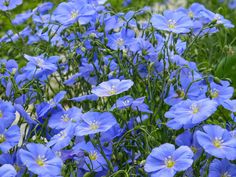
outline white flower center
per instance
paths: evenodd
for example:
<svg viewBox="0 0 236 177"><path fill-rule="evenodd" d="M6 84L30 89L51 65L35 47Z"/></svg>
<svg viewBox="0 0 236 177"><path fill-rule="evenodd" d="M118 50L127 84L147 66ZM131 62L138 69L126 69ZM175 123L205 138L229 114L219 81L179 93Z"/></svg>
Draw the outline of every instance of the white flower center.
<svg viewBox="0 0 236 177"><path fill-rule="evenodd" d="M93 160L97 160L98 156L97 152L95 151L89 153L89 157L93 162Z"/></svg>
<svg viewBox="0 0 236 177"><path fill-rule="evenodd" d="M110 95L112 95L116 94L116 89L114 85L113 86L112 84L111 89L109 92Z"/></svg>
<svg viewBox="0 0 236 177"><path fill-rule="evenodd" d="M68 122L70 119L68 115L69 114L65 114L61 116L61 118L64 122Z"/></svg>
<svg viewBox="0 0 236 177"><path fill-rule="evenodd" d="M172 168L175 164L175 162L171 156L167 156L169 157L165 158L165 161L164 159L166 167L168 168Z"/></svg>
<svg viewBox="0 0 236 177"><path fill-rule="evenodd" d="M36 162L40 167L41 165L41 167L45 165L45 161L47 160L44 155L40 156L42 155L39 155L36 160Z"/></svg>
<svg viewBox="0 0 236 177"><path fill-rule="evenodd" d="M213 144L216 148L220 148L221 147L223 142L222 137L215 137L214 141L213 139Z"/></svg>
<svg viewBox="0 0 236 177"><path fill-rule="evenodd" d="M193 114L195 114L199 112L199 109L197 105L196 104L192 104L190 107L190 109L191 109Z"/></svg>
<svg viewBox="0 0 236 177"><path fill-rule="evenodd" d="M169 19L168 22L168 26L171 30L172 29L176 28L176 21L172 19Z"/></svg>
<svg viewBox="0 0 236 177"><path fill-rule="evenodd" d="M73 10L71 13L71 19L74 19L78 17L79 13L77 10Z"/></svg>
<svg viewBox="0 0 236 177"><path fill-rule="evenodd" d="M122 38L118 38L116 41L116 44L120 47L124 45L124 40Z"/></svg>
<svg viewBox="0 0 236 177"><path fill-rule="evenodd" d="M211 89L210 96L213 98L217 98L219 95L219 91L217 89L213 89L212 91Z"/></svg>
<svg viewBox="0 0 236 177"><path fill-rule="evenodd" d="M94 131L98 129L99 127L99 123L98 122L94 120L95 121L90 122L89 128L91 128L89 129Z"/></svg>
<svg viewBox="0 0 236 177"><path fill-rule="evenodd" d="M36 58L36 62L38 67L42 68L44 64L44 60L43 60L40 58Z"/></svg>

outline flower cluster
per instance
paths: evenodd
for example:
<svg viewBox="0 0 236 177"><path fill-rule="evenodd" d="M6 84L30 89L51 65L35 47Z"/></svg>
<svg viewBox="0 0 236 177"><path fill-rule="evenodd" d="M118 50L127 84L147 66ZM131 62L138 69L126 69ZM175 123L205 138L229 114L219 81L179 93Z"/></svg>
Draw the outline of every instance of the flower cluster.
<svg viewBox="0 0 236 177"><path fill-rule="evenodd" d="M0 47L9 50L0 61L0 120L0 175L5 177L22 176L56 177L63 176L135 176L170 177L181 174L187 176L231 177L236 176L236 125L235 120L236 102L233 98L234 89L228 80L221 80L210 73L199 69L198 58L201 48L194 44L199 40L212 36L223 28L229 29L235 26L221 15L208 10L202 4L194 3L188 8L181 7L175 10L164 9L163 13L157 14L147 7L140 10L116 13L112 10L111 5L104 0L70 0L55 5L49 1L39 5L34 9L28 10L9 19L14 28L6 32L0 39ZM0 0L0 9L2 14L8 18L11 10L22 4L22 0ZM125 1L126 5L131 1Z"/></svg>

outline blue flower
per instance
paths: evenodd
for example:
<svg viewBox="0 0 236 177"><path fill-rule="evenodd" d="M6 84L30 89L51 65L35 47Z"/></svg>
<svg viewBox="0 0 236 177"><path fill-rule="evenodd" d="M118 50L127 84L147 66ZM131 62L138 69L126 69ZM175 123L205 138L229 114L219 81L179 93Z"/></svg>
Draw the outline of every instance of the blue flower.
<svg viewBox="0 0 236 177"><path fill-rule="evenodd" d="M82 114L82 110L76 107L73 107L65 111L63 110L58 110L52 114L49 120L48 125L50 127L54 129L60 130L64 129L72 124L74 124L78 123L81 119Z"/></svg>
<svg viewBox="0 0 236 177"><path fill-rule="evenodd" d="M232 0L228 3L228 7L231 9L235 9L236 7L236 0Z"/></svg>
<svg viewBox="0 0 236 177"><path fill-rule="evenodd" d="M31 64L43 70L55 71L57 70L57 66L54 64L49 61L51 60L46 60L41 56L31 56L24 54L24 56L29 62L29 64ZM57 58L56 60L58 60Z"/></svg>
<svg viewBox="0 0 236 177"><path fill-rule="evenodd" d="M0 176L3 177L15 177L17 173L15 169L12 165L9 164L5 164L1 166L0 169Z"/></svg>
<svg viewBox="0 0 236 177"><path fill-rule="evenodd" d="M209 170L209 176L207 177L232 177L236 176L236 165L230 163L228 160L224 159L220 161L221 160L215 159L214 159L210 165Z"/></svg>
<svg viewBox="0 0 236 177"><path fill-rule="evenodd" d="M129 95L122 97L118 99L117 99L116 103L112 106L111 110L114 110L116 108L120 109L124 109L131 106L134 100L130 95Z"/></svg>
<svg viewBox="0 0 236 177"><path fill-rule="evenodd" d="M55 19L64 25L71 25L74 23L78 22L82 25L89 23L93 16L96 12L94 8L85 0L76 0L72 2L64 2L60 3L56 9L53 14Z"/></svg>
<svg viewBox="0 0 236 177"><path fill-rule="evenodd" d="M0 126L0 149L1 151L6 153L7 152L12 148L19 143L20 137L20 128L16 125L11 126L10 128L6 129L4 128L6 127Z"/></svg>
<svg viewBox="0 0 236 177"><path fill-rule="evenodd" d="M186 100L182 101L179 103L171 107L169 111L165 113L165 117L173 119L166 124L168 125L172 128L174 128L172 124L174 122L173 121L178 123L180 125L188 126L192 126L201 122L205 120L215 112L217 108L217 104L216 102L209 99L203 99L198 101Z"/></svg>
<svg viewBox="0 0 236 177"><path fill-rule="evenodd" d="M100 97L106 97L119 94L130 89L133 85L134 84L133 81L129 80L123 80L115 79L111 79L111 80L104 82L101 83L96 87L92 89L92 93Z"/></svg>
<svg viewBox="0 0 236 177"><path fill-rule="evenodd" d="M15 114L16 110L15 109L10 102L7 102L0 100L0 116L1 122L0 126L7 127L11 125L15 119Z"/></svg>
<svg viewBox="0 0 236 177"><path fill-rule="evenodd" d="M151 19L151 24L152 22L153 27L159 30L163 30L175 33L188 33L193 26L193 23L191 19L183 13L182 12L178 12L167 10L165 11L164 12L164 16L158 14L154 14Z"/></svg>
<svg viewBox="0 0 236 177"><path fill-rule="evenodd" d="M222 106L232 112L236 112L236 100L227 100L223 102L222 105Z"/></svg>
<svg viewBox="0 0 236 177"><path fill-rule="evenodd" d="M32 11L36 14L44 14L49 13L47 12L53 8L53 3L51 2L46 2L41 4L40 4Z"/></svg>
<svg viewBox="0 0 236 177"><path fill-rule="evenodd" d="M8 153L4 153L0 155L0 163L1 165L8 164L12 165L13 166L17 169L17 176L23 176L24 172L25 172L26 168L21 165L23 165L19 157L19 151L14 151L12 154Z"/></svg>
<svg viewBox="0 0 236 177"><path fill-rule="evenodd" d="M53 45L60 46L64 44L64 40L63 42L61 34L62 32L65 28L66 27L58 25L52 24L47 24L43 26L46 27L42 29L42 30L38 31L38 35L39 35L41 39L49 42ZM47 28L49 30L45 31L47 32L43 31L43 29Z"/></svg>
<svg viewBox="0 0 236 177"><path fill-rule="evenodd" d="M175 141L177 146L184 146L182 145L186 146L191 147L191 148L194 153L194 160L195 160L200 157L201 153L202 153L202 149L198 142L197 141L196 137L196 133L192 134L189 130L186 130L186 131L176 137Z"/></svg>
<svg viewBox="0 0 236 177"><path fill-rule="evenodd" d="M17 6L22 4L22 0L0 0L0 10L4 11L11 10L17 7Z"/></svg>
<svg viewBox="0 0 236 177"><path fill-rule="evenodd" d="M47 76L51 74L57 70L57 65L56 65L59 59L59 57L57 56L52 56L46 59L41 55L39 56L30 56L25 54L24 57L29 61L25 67L21 70L23 71L22 76L23 77L27 78L29 80L34 77L39 78L42 80L44 80L48 77Z"/></svg>
<svg viewBox="0 0 236 177"><path fill-rule="evenodd" d="M71 140L74 135L75 125L69 124L71 125L69 125L63 130L62 130L57 134L53 136L47 144L48 147L52 147L53 152L54 151L58 151L62 149L68 145L69 145L69 144Z"/></svg>
<svg viewBox="0 0 236 177"><path fill-rule="evenodd" d="M211 11L206 9L207 10L205 10L201 13L205 18L209 20L209 22L216 21L216 24L220 24L224 25L225 28L233 28L234 26L230 21L226 19L221 15L216 13L216 14L212 12Z"/></svg>
<svg viewBox="0 0 236 177"><path fill-rule="evenodd" d="M75 133L77 136L81 136L98 133L99 132L104 132L108 130L112 127L117 124L115 117L110 113L108 112L101 113L97 112L88 112L82 115L82 121L78 123Z"/></svg>
<svg viewBox="0 0 236 177"><path fill-rule="evenodd" d="M59 91L61 92L57 93L55 97L48 102L43 102L36 106L36 110L38 115L38 117L42 117L48 113L52 108L54 108L59 105L59 103L64 97L66 93L66 91Z"/></svg>
<svg viewBox="0 0 236 177"><path fill-rule="evenodd" d="M32 16L32 11L30 10L27 11L17 15L16 16L12 21L12 24L17 25L19 25L23 23Z"/></svg>
<svg viewBox="0 0 236 177"><path fill-rule="evenodd" d="M146 162L144 167L145 171L149 173L153 177L171 177L175 175L177 171L183 171L187 169L191 166L193 162L192 157L193 157L193 153L189 147L185 146L181 146L177 149L175 149L175 146L171 144L167 143L153 149L150 155L147 157Z"/></svg>
<svg viewBox="0 0 236 177"><path fill-rule="evenodd" d="M116 50L121 49L121 50L125 49L125 45L129 44L127 43L132 43L133 40L132 39L134 38L135 34L132 30L122 29L121 31L117 33L113 33L107 36L108 40L108 42L107 46L114 50Z"/></svg>
<svg viewBox="0 0 236 177"><path fill-rule="evenodd" d="M86 152L87 155L84 158L84 162L85 162L82 168L88 171L89 170L88 166L88 164L93 171L97 172L101 171L105 168L107 168L107 164L104 158L100 152L93 146L91 142L85 143L84 141L79 143L73 147L73 151L75 151L77 155L80 152ZM109 156L109 152L105 152L107 156Z"/></svg>
<svg viewBox="0 0 236 177"><path fill-rule="evenodd" d="M232 137L232 135L225 129L224 129L217 125L206 125L202 128L206 132L198 131L196 133L196 137L198 141L198 142L203 148L206 152L213 156L220 158L225 158L229 160L235 160L236 158L236 139Z"/></svg>
<svg viewBox="0 0 236 177"><path fill-rule="evenodd" d="M33 172L34 174L41 175L48 175L55 176L60 174L61 170L63 164L61 159L55 155L53 151L49 148L41 144L30 143L26 145L27 150L21 149L19 151L19 156L22 162L25 164L29 171Z"/></svg>
<svg viewBox="0 0 236 177"><path fill-rule="evenodd" d="M93 101L97 101L98 100L98 96L94 94L88 94L90 95L85 95L77 97L75 97L71 99L69 99L77 102L81 102L87 100Z"/></svg>
<svg viewBox="0 0 236 177"><path fill-rule="evenodd" d="M17 111L20 115L22 117L23 117L28 124L37 124L37 122L33 119L32 119L28 113L24 110L23 106L19 104L15 104L14 106Z"/></svg>
<svg viewBox="0 0 236 177"><path fill-rule="evenodd" d="M214 100L219 104L221 104L225 101L229 99L233 96L234 88L232 87L230 87L230 85L228 81L221 81L221 83L219 84L214 83L216 82L211 82L210 85L210 97Z"/></svg>
<svg viewBox="0 0 236 177"><path fill-rule="evenodd" d="M116 108L120 109L124 109L130 107L134 110L142 112L152 113L153 112L149 110L148 105L147 106L144 102L145 97L138 98L134 100L129 94L128 96L126 96L119 98L116 102L112 107L111 110L114 110Z"/></svg>

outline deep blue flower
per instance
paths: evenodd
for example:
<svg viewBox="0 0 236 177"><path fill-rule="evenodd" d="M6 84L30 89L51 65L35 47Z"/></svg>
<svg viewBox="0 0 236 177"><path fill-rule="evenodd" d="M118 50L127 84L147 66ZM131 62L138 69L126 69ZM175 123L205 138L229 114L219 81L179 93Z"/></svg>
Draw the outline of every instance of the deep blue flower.
<svg viewBox="0 0 236 177"><path fill-rule="evenodd" d="M177 171L183 171L187 169L191 166L193 162L192 157L193 157L193 153L189 147L185 146L181 146L177 149L175 149L175 146L167 143L153 149L150 155L147 157L146 162L144 167L145 171L149 173L152 177L160 177L158 176L165 177L171 177L175 175Z"/></svg>
<svg viewBox="0 0 236 177"><path fill-rule="evenodd" d="M80 152L87 152L87 154L84 158L85 163L84 164L82 167L84 169L88 171L89 171L88 165L90 165L90 169L91 167L93 171L97 172L101 171L105 168L107 168L107 164L104 158L98 150L93 146L91 142L85 143L87 142L83 142L85 141L79 143L73 147L73 151L74 151L78 154ZM107 156L110 155L105 152Z"/></svg>
<svg viewBox="0 0 236 177"><path fill-rule="evenodd" d="M178 103L186 98L193 100L198 100L206 98L205 94L207 90L207 88L206 84L202 81L201 80L202 76L199 72L195 71L197 70L196 64L194 64L190 62L188 62L179 56L178 55L174 55L171 59L172 60L179 60L178 63L182 66L187 65L190 67L188 68L183 68L179 71L177 70L171 73L171 78L172 76L174 80L177 74L179 78L179 84L173 85L170 86L169 94L168 94L167 98L165 98L164 102L170 105L173 105ZM188 63L184 64L184 61Z"/></svg>
<svg viewBox="0 0 236 177"><path fill-rule="evenodd" d="M189 130L186 130L186 131L176 137L175 141L176 145L181 146L187 146L191 148L194 153L194 160L196 160L200 156L202 152L202 148L201 147L197 141L196 137L196 133L192 134Z"/></svg>
<svg viewBox="0 0 236 177"><path fill-rule="evenodd" d="M15 114L16 110L15 109L10 102L7 102L0 100L0 116L1 122L0 126L3 126L4 128L10 126L13 122L15 119Z"/></svg>
<svg viewBox="0 0 236 177"><path fill-rule="evenodd" d="M1 126L0 127L0 149L1 151L6 153L7 152L12 148L19 143L20 138L21 134L20 133L20 128L16 125L11 126L10 128L6 129L5 127Z"/></svg>
<svg viewBox="0 0 236 177"><path fill-rule="evenodd" d="M61 170L63 164L61 159L55 155L53 151L49 148L41 144L30 143L26 145L27 150L21 149L19 151L19 155L21 160L28 169L30 171L38 175L47 175L56 176L60 174Z"/></svg>
<svg viewBox="0 0 236 177"><path fill-rule="evenodd" d="M50 111L53 107L54 108L59 105L59 103L64 97L66 93L66 91L61 91L55 95L53 99L52 99L48 102L43 102L36 106L36 110L38 115L38 117L42 117L47 114L49 110Z"/></svg>
<svg viewBox="0 0 236 177"><path fill-rule="evenodd" d="M0 0L0 10L4 11L11 10L15 8L19 5L22 4L22 0Z"/></svg>
<svg viewBox="0 0 236 177"><path fill-rule="evenodd" d="M124 133L124 129L121 129L120 125L119 124L115 124L115 125L105 132L103 132L99 135L101 135L100 139L102 143L112 143L112 141L115 137L119 137L123 134L121 133Z"/></svg>
<svg viewBox="0 0 236 177"><path fill-rule="evenodd" d="M9 164L15 167L17 171L17 176L23 176L24 173L26 169L27 168L23 167L23 165L19 157L19 151L14 151L14 152L10 154L11 153L4 153L0 155L0 164L3 165L5 164Z"/></svg>
<svg viewBox="0 0 236 177"><path fill-rule="evenodd" d="M1 166L0 169L0 176L3 177L15 177L17 173L15 169L12 165L9 164L5 164Z"/></svg>
<svg viewBox="0 0 236 177"><path fill-rule="evenodd" d="M78 136L82 136L86 135L93 134L100 132L104 132L108 130L112 127L117 124L115 117L110 113L108 112L101 113L97 112L88 112L84 114L83 114L81 118L82 118L82 121L79 122L76 128L75 134Z"/></svg>
<svg viewBox="0 0 236 177"><path fill-rule="evenodd" d="M207 177L232 177L236 176L236 166L235 164L231 164L228 160L224 159L220 161L221 160L215 159L214 159L210 165L209 170L209 176Z"/></svg>
<svg viewBox="0 0 236 177"><path fill-rule="evenodd" d="M134 83L130 80L123 80L115 79L111 79L111 80L100 83L98 86L92 89L92 93L100 97L106 97L119 94L130 89Z"/></svg>
<svg viewBox="0 0 236 177"><path fill-rule="evenodd" d="M156 14L153 15L151 19L151 22L154 27L155 28L159 30L163 30L175 33L188 33L193 26L193 23L191 19L183 13L182 12L178 12L167 10L163 13L164 16Z"/></svg>
<svg viewBox="0 0 236 177"><path fill-rule="evenodd" d="M79 68L79 73L77 73L73 75L67 80L63 83L69 86L71 86L76 82L78 78L82 77L83 78L89 83L92 85L98 84L97 83L97 78L96 74L95 76L90 76L93 75L94 71L94 66L95 65L97 69L99 67L96 62L94 64L88 63L87 59L83 58L85 59L82 59L82 64Z"/></svg>
<svg viewBox="0 0 236 177"><path fill-rule="evenodd" d="M205 151L211 155L212 155L219 158L225 158L229 160L235 160L236 158L236 139L232 137L232 135L225 129L224 129L217 125L205 125L203 128L204 132L200 131L197 131L196 134L197 139L199 144L203 147Z"/></svg>

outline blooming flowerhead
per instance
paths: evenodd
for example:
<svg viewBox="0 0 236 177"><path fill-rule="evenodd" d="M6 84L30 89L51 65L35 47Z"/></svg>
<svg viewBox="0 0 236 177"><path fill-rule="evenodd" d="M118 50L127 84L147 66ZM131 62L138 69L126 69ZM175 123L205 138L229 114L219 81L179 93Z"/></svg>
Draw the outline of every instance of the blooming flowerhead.
<svg viewBox="0 0 236 177"><path fill-rule="evenodd" d="M83 169L88 171L90 169L87 167L91 166L89 167L96 172L102 171L105 168L107 168L106 162L104 158L101 153L100 153L96 147L95 148L91 142L85 143L87 142L83 142L85 141L79 143L73 147L73 151L77 154L79 154L79 152L81 152L85 154L86 152L86 156L84 156L84 165L82 167ZM105 153L106 156L110 155L106 153Z"/></svg>
<svg viewBox="0 0 236 177"><path fill-rule="evenodd" d="M235 160L236 158L236 139L232 137L232 136L229 131L226 130L217 125L205 125L203 128L204 132L198 130L196 133L196 137L198 141L198 142L203 148L206 152L213 156L220 158L225 158L229 160Z"/></svg>
<svg viewBox="0 0 236 177"><path fill-rule="evenodd" d="M144 168L146 172L150 173L151 176L156 177L156 176L171 177L175 175L177 171L183 171L187 169L191 166L193 162L192 157L193 159L193 153L189 147L185 146L181 146L177 149L175 149L175 146L167 143L153 149L150 155L147 157L146 162Z"/></svg>
<svg viewBox="0 0 236 177"><path fill-rule="evenodd" d="M14 177L18 174L17 173L15 169L12 165L8 164L5 164L1 166L0 169L0 176L3 177Z"/></svg>
<svg viewBox="0 0 236 177"><path fill-rule="evenodd" d="M55 155L55 153L49 148L41 144L40 144L31 143L26 145L27 150L22 149L19 151L19 155L21 160L28 169L35 174L40 175L47 175L56 176L60 174L61 170L63 164L61 159Z"/></svg>
<svg viewBox="0 0 236 177"><path fill-rule="evenodd" d="M19 5L22 4L22 0L0 0L0 10L4 11L11 10L15 8Z"/></svg>
<svg viewBox="0 0 236 177"><path fill-rule="evenodd" d="M88 112L82 115L84 116L81 117L82 121L79 122L76 128L76 132L75 130L77 136L81 136L90 134L94 134L100 132L104 132L108 130L117 123L115 118L111 113L107 112L102 113L96 112Z"/></svg>
<svg viewBox="0 0 236 177"><path fill-rule="evenodd" d="M133 85L134 84L133 81L129 80L123 80L115 79L111 79L111 80L104 82L101 83L96 87L92 89L92 93L100 97L106 97L119 94L130 89Z"/></svg>
<svg viewBox="0 0 236 177"><path fill-rule="evenodd" d="M193 26L193 23L191 19L183 13L182 12L178 12L166 10L163 16L161 15L156 14L152 16L151 21L152 24L155 29L167 31L175 33L188 33Z"/></svg>
<svg viewBox="0 0 236 177"><path fill-rule="evenodd" d="M224 159L220 160L216 159L214 159L210 165L209 170L209 176L207 177L231 177L236 176L236 165L230 163L228 160Z"/></svg>
<svg viewBox="0 0 236 177"><path fill-rule="evenodd" d="M54 16L57 21L64 25L71 25L74 23L78 22L82 25L89 23L96 11L95 10L86 0L73 0L75 1L67 2L63 2L60 4L59 4L57 8L54 12Z"/></svg>
<svg viewBox="0 0 236 177"><path fill-rule="evenodd" d="M11 125L15 119L15 114L16 110L15 109L10 102L7 102L0 100L0 116L1 124L0 126L7 127Z"/></svg>
<svg viewBox="0 0 236 177"><path fill-rule="evenodd" d="M169 126L172 128L177 128L181 125L187 126L192 126L201 122L205 120L215 112L217 108L217 104L216 102L209 99L203 99L198 101L186 100L182 101L179 103L171 107L171 108L167 113L166 111L165 117L170 118L172 119L168 122L168 126Z"/></svg>
<svg viewBox="0 0 236 177"><path fill-rule="evenodd" d="M2 126L0 126L0 149L1 151L6 153L7 152L16 145L17 145L20 139L20 128L16 125L15 125L11 126L11 127L7 129Z"/></svg>

